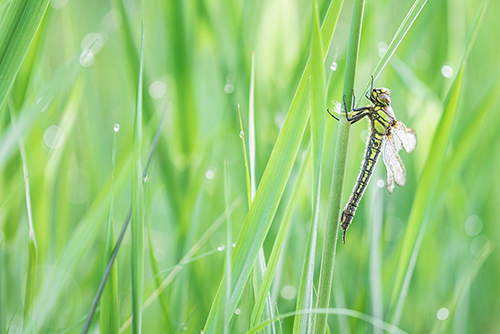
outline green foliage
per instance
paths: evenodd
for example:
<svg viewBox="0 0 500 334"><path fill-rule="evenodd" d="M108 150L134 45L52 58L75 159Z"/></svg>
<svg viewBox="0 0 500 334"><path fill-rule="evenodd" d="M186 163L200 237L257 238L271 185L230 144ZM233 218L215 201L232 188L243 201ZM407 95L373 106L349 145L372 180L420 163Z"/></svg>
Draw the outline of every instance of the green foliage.
<svg viewBox="0 0 500 334"><path fill-rule="evenodd" d="M358 1L143 1L132 0L103 2L14 0L3 5L0 36L0 332L73 333L87 332L130 333L285 333L332 332L495 333L500 326L499 266L499 172L499 76L497 36L500 2L479 0L446 2L418 0ZM367 104L364 94L373 74L376 86L390 88L395 116L417 132L418 145L411 155L401 151L408 182L390 195L382 186L386 167L379 162L343 245L337 230L338 219L356 179L365 145L367 124L364 120L351 126L342 117L338 123L325 112L344 97L350 107L353 87L358 107ZM115 249L117 254L113 270L103 271Z"/></svg>

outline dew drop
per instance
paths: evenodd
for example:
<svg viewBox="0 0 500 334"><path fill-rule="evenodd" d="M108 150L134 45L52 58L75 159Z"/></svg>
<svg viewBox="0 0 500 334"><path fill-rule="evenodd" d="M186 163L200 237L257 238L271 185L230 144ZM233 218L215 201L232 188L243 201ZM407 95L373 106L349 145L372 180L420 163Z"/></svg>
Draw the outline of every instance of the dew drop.
<svg viewBox="0 0 500 334"><path fill-rule="evenodd" d="M476 215L470 215L472 216L468 217L465 223L465 229L466 233L470 236L475 236L479 234L482 230L483 226L482 220Z"/></svg>
<svg viewBox="0 0 500 334"><path fill-rule="evenodd" d="M155 81L150 85L149 90L149 92L150 96L154 99L158 99L164 96L166 92L166 86L164 82L157 80L159 81Z"/></svg>
<svg viewBox="0 0 500 334"><path fill-rule="evenodd" d="M337 62L335 61L333 61L330 67L330 68L332 71L336 71L338 66Z"/></svg>
<svg viewBox="0 0 500 334"><path fill-rule="evenodd" d="M232 248L235 248L236 247L236 243L233 243L232 246Z"/></svg>
<svg viewBox="0 0 500 334"><path fill-rule="evenodd" d="M214 178L215 176L215 171L212 169L208 169L206 172L205 177L206 175L206 178L210 180Z"/></svg>
<svg viewBox="0 0 500 334"><path fill-rule="evenodd" d="M224 88L224 92L227 94L231 94L233 93L235 89L233 85L231 84L226 84Z"/></svg>
<svg viewBox="0 0 500 334"><path fill-rule="evenodd" d="M437 315L438 320L440 320L442 321L447 319L449 315L449 310L446 308L442 308L438 310Z"/></svg>
<svg viewBox="0 0 500 334"><path fill-rule="evenodd" d="M441 69L441 72L443 76L447 78L451 78L452 77L454 72L452 67L448 65L444 65Z"/></svg>
<svg viewBox="0 0 500 334"><path fill-rule="evenodd" d="M244 133L242 130L239 134L239 137L242 138L243 138L244 134Z"/></svg>
<svg viewBox="0 0 500 334"><path fill-rule="evenodd" d="M90 67L94 62L94 56L91 50L87 49L83 51L82 52L80 58L80 64L85 67Z"/></svg>
<svg viewBox="0 0 500 334"><path fill-rule="evenodd" d="M236 308L235 313L237 315L241 314L241 310L238 308Z"/></svg>
<svg viewBox="0 0 500 334"><path fill-rule="evenodd" d="M45 130L43 137L45 143L48 147L52 149L60 147L64 142L65 138L64 131L59 127L55 125L51 126Z"/></svg>
<svg viewBox="0 0 500 334"><path fill-rule="evenodd" d="M287 285L282 288L280 293L281 293L282 298L287 299L285 300L290 300L296 297L297 291L295 287L288 285Z"/></svg>
<svg viewBox="0 0 500 334"><path fill-rule="evenodd" d="M114 128L114 132L118 132L120 129L120 125L117 123L115 124L113 130Z"/></svg>
<svg viewBox="0 0 500 334"><path fill-rule="evenodd" d="M377 45L378 53L380 57L383 57L386 52L388 47L386 43L384 42L379 42Z"/></svg>
<svg viewBox="0 0 500 334"><path fill-rule="evenodd" d="M225 245L221 245L216 249L219 251L223 251L225 249Z"/></svg>

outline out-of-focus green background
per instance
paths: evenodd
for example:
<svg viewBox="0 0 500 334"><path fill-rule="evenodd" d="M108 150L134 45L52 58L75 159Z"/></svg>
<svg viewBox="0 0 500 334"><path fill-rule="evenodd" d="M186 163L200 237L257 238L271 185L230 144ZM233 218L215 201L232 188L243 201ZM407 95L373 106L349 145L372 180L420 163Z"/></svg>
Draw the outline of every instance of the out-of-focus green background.
<svg viewBox="0 0 500 334"><path fill-rule="evenodd" d="M110 209L110 192L114 192L113 218L116 236L128 212L131 199L131 172L132 138L139 58L141 5L138 1L76 1L58 0L51 3L0 116L0 332L21 333L27 268L28 219L21 158L9 109L24 142L37 247L34 323L40 333L80 332L104 271L107 215ZM310 52L312 7L309 1L286 0L250 1L225 0L167 1L145 0L144 121L143 166L163 113L166 109L148 180L151 243L146 242L144 295L146 300L156 287L148 253L151 246L163 281L224 210L224 160L227 164L230 202L237 201L231 220L235 242L248 211L244 156L239 135L238 104L241 110L244 132L247 137L252 51L255 55L256 184L263 173ZM459 333L496 333L500 327L499 261L500 161L499 57L500 2L491 0L466 66L459 105L448 141L448 147L425 222L399 327L410 333L440 332ZM374 85L390 88L396 117L417 132L418 146L411 154L400 152L408 177L407 184L390 195L383 186L385 167L380 162L347 234L347 244L338 246L331 307L352 309L390 321L387 314L410 210L447 93L460 64L468 34L481 1L429 1ZM143 312L143 333L201 332L224 272L225 228L219 228L179 270L164 291L169 320L157 298ZM311 173L305 179L271 291L272 304L278 314L294 311L311 217ZM365 85L413 2L406 0L366 1L355 88L360 106ZM328 107L341 98L352 1L344 1L325 67ZM327 117L317 258L321 258L338 122ZM130 235L128 230L117 259L120 326L126 323L131 314ZM347 199L360 169L367 133L367 122L352 125L342 206ZM355 318L330 315L330 332L374 332L373 326ZM243 297L230 325L230 333L245 333L253 301L250 287ZM382 216L377 253L370 249L374 215ZM273 223L263 248L267 258L274 243L278 226ZM290 334L294 318L285 318L277 330ZM113 190L111 186L113 141L117 140ZM320 22L324 17L329 1L318 1ZM310 140L308 129L297 162ZM285 208L279 207L275 221L280 222ZM285 189L284 198L290 197L293 184ZM322 261L317 260L316 286ZM485 251L493 250L480 267ZM298 167L293 169L290 181L297 177ZM97 334L98 315L91 330ZM3 1L2 14L9 4Z"/></svg>

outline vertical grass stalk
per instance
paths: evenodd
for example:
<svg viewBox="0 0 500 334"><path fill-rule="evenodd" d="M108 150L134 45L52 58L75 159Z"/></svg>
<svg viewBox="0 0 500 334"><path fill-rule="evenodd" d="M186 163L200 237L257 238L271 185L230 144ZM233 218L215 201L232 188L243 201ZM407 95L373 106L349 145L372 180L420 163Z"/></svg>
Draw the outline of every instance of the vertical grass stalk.
<svg viewBox="0 0 500 334"><path fill-rule="evenodd" d="M99 334L117 334L119 331L118 295L117 264L114 264L109 275L110 280L104 289L101 304L101 308L99 326ZM114 244L115 243L113 221L114 214L113 210L114 204L114 177L116 154L116 143L117 133L119 130L119 126L115 124L114 131L114 135L112 153L111 186L111 197L106 236L106 243L104 257L104 261L105 269L112 255Z"/></svg>
<svg viewBox="0 0 500 334"><path fill-rule="evenodd" d="M309 232L305 256L297 300L296 310L312 310L314 302L314 275L315 259L317 239L317 229L319 217L320 196L321 184L321 165L323 156L326 122L325 78L322 54L323 50L321 41L318 15L316 5L316 0L311 3L313 8L312 13L313 17L312 24L312 40L310 61L311 65L310 94L311 117L310 126L311 130L312 160L312 217ZM312 314L297 315L294 320L294 324L293 329L294 333L312 333L315 316Z"/></svg>
<svg viewBox="0 0 500 334"><path fill-rule="evenodd" d="M143 235L144 231L143 202L143 175L141 163L142 129L142 96L143 74L144 52L144 1L142 1L141 47L140 54L136 104L133 139L132 183L132 249L131 253L132 285L132 332L135 334L141 334L142 307L144 271L144 262Z"/></svg>
<svg viewBox="0 0 500 334"><path fill-rule="evenodd" d="M335 259L335 254L338 237L339 221L345 170L350 124L344 117L340 117L337 138L329 205L322 263L319 288L319 296L317 308L328 308L329 306ZM343 96L345 99L345 105L349 108L352 103L352 93L355 76L364 7L364 0L354 0L353 7L349 40L347 54L343 90ZM316 320L316 333L325 333L327 324L327 314L318 314Z"/></svg>
<svg viewBox="0 0 500 334"><path fill-rule="evenodd" d="M29 226L28 233L28 263L26 279L25 294L24 302L23 323L24 330L25 329L30 326L33 319L33 311L35 291L35 282L37 258L37 253L36 238L33 223L33 219L31 205L31 201L29 181L29 175L26 154L23 139L17 129L12 108L9 108L12 125L13 129L18 140L22 164L25 189L26 206Z"/></svg>

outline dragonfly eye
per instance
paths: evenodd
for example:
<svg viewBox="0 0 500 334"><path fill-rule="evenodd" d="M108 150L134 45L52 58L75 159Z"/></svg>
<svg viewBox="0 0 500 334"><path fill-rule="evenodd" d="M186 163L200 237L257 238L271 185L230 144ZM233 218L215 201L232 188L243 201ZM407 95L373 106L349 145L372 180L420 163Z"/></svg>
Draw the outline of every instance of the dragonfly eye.
<svg viewBox="0 0 500 334"><path fill-rule="evenodd" d="M390 96L390 92L388 89L384 88L379 88L381 89L377 89L373 92L376 102L380 103L386 106L389 106L391 102Z"/></svg>

